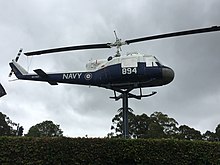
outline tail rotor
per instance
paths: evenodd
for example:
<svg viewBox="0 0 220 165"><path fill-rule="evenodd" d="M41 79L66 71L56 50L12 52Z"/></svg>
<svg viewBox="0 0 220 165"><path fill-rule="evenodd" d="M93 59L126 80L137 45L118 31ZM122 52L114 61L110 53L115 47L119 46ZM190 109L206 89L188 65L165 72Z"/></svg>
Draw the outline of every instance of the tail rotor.
<svg viewBox="0 0 220 165"><path fill-rule="evenodd" d="M15 62L18 62L19 59L21 54L22 54L23 49L21 48L18 53L15 59ZM10 74L9 72L9 77L11 77L13 73L13 70L11 70Z"/></svg>

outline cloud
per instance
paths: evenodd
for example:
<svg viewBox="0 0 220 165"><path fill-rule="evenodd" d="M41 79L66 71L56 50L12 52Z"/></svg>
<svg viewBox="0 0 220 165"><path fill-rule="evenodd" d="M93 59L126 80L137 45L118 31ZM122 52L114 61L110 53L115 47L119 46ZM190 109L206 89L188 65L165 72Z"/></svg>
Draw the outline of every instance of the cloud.
<svg viewBox="0 0 220 165"><path fill-rule="evenodd" d="M40 0L21 2L13 1L1 3L0 18L0 36L1 60L0 81L7 91L8 95L1 98L0 103L0 109L14 121L23 125L26 131L33 125L49 119L60 125L65 135L72 136L105 136L110 130L111 120L121 106L121 101L116 102L107 98L114 94L109 90L99 88L74 85L60 85L55 87L45 83L22 81L8 82L8 74L10 70L8 62L15 57L19 48L23 47L25 51L63 46L94 43L114 42L113 30L116 30L119 37L125 39L176 31L211 26L220 24L219 13L220 2L216 0L204 1L199 0L191 1L167 1L143 0L136 2L130 1L111 1L105 2L100 0L93 2L88 0L76 1L62 1L52 0L46 1ZM170 84L163 87L144 89L145 94L154 90L158 92L155 96L138 101L133 99L129 100L129 106L138 114L145 113L149 115L155 111L160 111L174 118L181 124L186 124L202 131L209 130L214 130L219 122L218 118L219 114L218 107L220 93L219 80L220 58L219 54L220 50L219 45L220 32L206 34L158 40L130 45L122 48L122 53L137 51L143 53L155 55L161 62L173 68L175 72L175 80ZM94 50L69 52L30 58L21 57L19 63L30 70L41 68L46 72L84 70L87 62L91 59L105 58L114 54L116 50Z"/></svg>

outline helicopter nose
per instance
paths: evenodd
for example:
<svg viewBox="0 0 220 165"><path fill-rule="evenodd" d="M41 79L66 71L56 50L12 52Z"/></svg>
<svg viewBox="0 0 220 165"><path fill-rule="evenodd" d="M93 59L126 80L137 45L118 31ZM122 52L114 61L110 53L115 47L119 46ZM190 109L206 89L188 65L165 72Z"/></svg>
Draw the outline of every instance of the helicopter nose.
<svg viewBox="0 0 220 165"><path fill-rule="evenodd" d="M174 72L171 68L167 67L166 67L162 69L162 72L164 83L167 84L173 81L174 77Z"/></svg>

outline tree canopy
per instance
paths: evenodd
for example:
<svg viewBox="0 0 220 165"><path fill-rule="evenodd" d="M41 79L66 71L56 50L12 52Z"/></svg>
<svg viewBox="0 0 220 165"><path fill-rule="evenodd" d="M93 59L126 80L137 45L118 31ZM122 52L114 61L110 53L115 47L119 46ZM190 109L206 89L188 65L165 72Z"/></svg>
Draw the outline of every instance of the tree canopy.
<svg viewBox="0 0 220 165"><path fill-rule="evenodd" d="M174 118L170 118L167 114L163 114L162 112L155 112L149 116L144 113L140 115L136 115L132 112L134 111L129 111L128 117L129 125L129 136L132 138L171 138L189 140L200 140L213 141L220 140L220 123L216 128L215 133L208 131L202 135L200 131L194 129L186 125L181 125L178 127L178 123ZM115 115L113 119L112 120L112 124L111 128L112 132L108 134L108 137L114 138L115 137L122 137L122 128L123 124L122 117L122 112L119 112L119 114Z"/></svg>
<svg viewBox="0 0 220 165"><path fill-rule="evenodd" d="M220 141L220 124L217 125L215 132L207 131L203 134L199 131L186 125L182 125L178 126L178 122L173 118L171 118L166 114L161 113L163 112L155 112L149 116L144 113L140 115L133 114L133 109L129 108L128 116L129 128L129 136L132 138L170 138L174 139L195 140L216 141ZM38 137L63 137L63 131L61 130L59 125L55 124L51 121L43 121L43 122L35 125L30 128L28 132L25 136ZM12 122L12 120L0 111L0 136L23 136L23 126L19 127L19 124ZM113 138L122 137L123 126L122 115L122 109L119 109L117 114L112 118L112 124L111 128L112 132L107 135L108 137ZM15 129L12 127L16 127Z"/></svg>
<svg viewBox="0 0 220 165"><path fill-rule="evenodd" d="M3 136L10 135L11 131L11 128L6 121L6 115L4 115L1 111L0 113L0 136Z"/></svg>
<svg viewBox="0 0 220 165"><path fill-rule="evenodd" d="M0 136L13 136L17 135L18 132L17 131L18 127L17 129L18 124L14 122L13 123L11 119L1 112L0 113ZM19 136L22 136L23 131L21 132L20 132ZM16 129L15 129L12 127L16 127Z"/></svg>
<svg viewBox="0 0 220 165"><path fill-rule="evenodd" d="M177 130L178 130L177 127L178 123L173 118L169 118L167 115L160 112L156 112L149 116L143 113L142 115L136 115L132 112L130 110L128 115L129 127L129 133L132 138L158 138L171 137L176 134ZM122 120L122 112L118 113L120 114L115 115L115 116L112 120L113 124L110 128L115 132L113 132L109 134L110 136L121 137L122 135L122 125L123 127Z"/></svg>
<svg viewBox="0 0 220 165"><path fill-rule="evenodd" d="M44 122L35 125L31 127L26 135L26 136L37 137L59 137L63 136L63 131L59 128L60 126L55 124L51 121L42 121Z"/></svg>

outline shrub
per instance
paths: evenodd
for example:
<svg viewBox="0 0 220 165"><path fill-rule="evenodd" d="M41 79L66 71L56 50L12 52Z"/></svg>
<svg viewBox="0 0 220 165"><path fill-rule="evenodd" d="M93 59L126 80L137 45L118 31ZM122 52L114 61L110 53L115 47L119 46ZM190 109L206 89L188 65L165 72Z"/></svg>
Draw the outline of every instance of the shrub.
<svg viewBox="0 0 220 165"><path fill-rule="evenodd" d="M20 137L0 137L0 164L52 164L173 164L177 165L186 164L220 164L220 143L215 142L193 141L168 140L162 139L163 140L149 139L128 139L130 140L122 139L88 138L66 138L62 137L54 138L42 138Z"/></svg>

